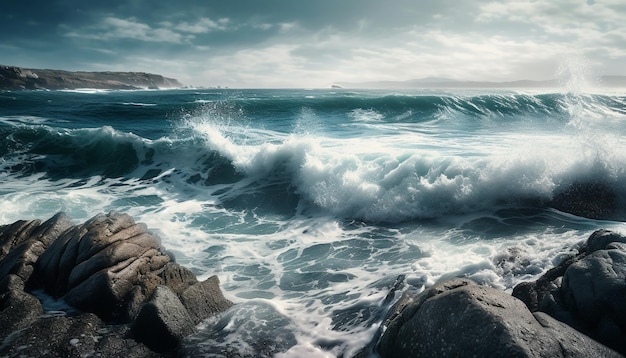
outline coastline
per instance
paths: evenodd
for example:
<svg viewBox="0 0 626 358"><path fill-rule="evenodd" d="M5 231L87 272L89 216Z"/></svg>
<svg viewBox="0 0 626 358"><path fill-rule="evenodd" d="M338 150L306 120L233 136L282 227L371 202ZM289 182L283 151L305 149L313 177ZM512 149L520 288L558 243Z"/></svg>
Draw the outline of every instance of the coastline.
<svg viewBox="0 0 626 358"><path fill-rule="evenodd" d="M93 89L124 90L153 89L165 89L180 88L184 86L177 79L165 77L161 75L142 72L102 72L70 71L43 69L30 69L13 66L0 65L0 90L72 90L88 88Z"/></svg>
<svg viewBox="0 0 626 358"><path fill-rule="evenodd" d="M223 297L216 275L200 283L191 272L178 264L145 225L135 222L130 216L111 212L106 215L100 214L80 225L74 225L65 214L59 213L48 220L19 221L0 226L1 249L0 266L0 328L0 354L11 356L18 354L33 356L48 354L68 356L108 355L122 348L128 357L193 356L195 351L191 337L197 332L196 326L210 317L225 314L238 306ZM370 343L352 357L411 357L419 354L453 356L469 354L502 356L512 354L529 357L552 356L584 357L589 356L620 357L625 353L623 317L626 307L618 296L626 287L626 272L621 265L626 259L626 237L606 230L596 230L576 254L566 258L535 281L518 284L511 294L460 277L446 279L420 292L399 277L382 303L387 313ZM66 312L46 308L42 297L52 296L69 304ZM259 354L270 356L281 352L266 346ZM590 281L596 288L591 295L587 292ZM511 254L507 261L516 261L515 252Z"/></svg>

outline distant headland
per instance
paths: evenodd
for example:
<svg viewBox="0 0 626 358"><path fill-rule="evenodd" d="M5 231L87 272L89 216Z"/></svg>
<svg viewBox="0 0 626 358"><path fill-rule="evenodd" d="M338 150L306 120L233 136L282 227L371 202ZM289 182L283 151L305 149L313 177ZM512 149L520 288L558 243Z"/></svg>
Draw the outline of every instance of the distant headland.
<svg viewBox="0 0 626 358"><path fill-rule="evenodd" d="M176 79L168 78L161 75L141 72L100 72L72 71L41 69L30 69L13 66L0 65L0 90L33 90L42 89L55 90L87 88L121 90L179 88L184 86Z"/></svg>

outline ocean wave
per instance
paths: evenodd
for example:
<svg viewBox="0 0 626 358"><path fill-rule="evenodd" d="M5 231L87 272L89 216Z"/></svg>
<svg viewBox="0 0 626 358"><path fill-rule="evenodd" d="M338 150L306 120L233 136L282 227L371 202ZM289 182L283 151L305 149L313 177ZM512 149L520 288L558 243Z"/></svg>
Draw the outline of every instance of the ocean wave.
<svg viewBox="0 0 626 358"><path fill-rule="evenodd" d="M626 157L618 148L598 143L581 142L578 137L554 136L537 137L534 133L496 134L493 143L484 143L482 150L471 148L474 153L469 155L446 147L446 141L463 141L456 136L421 148L407 149L405 145L398 147L397 138L376 137L332 140L328 138L288 136L279 141L253 145L237 142L234 136L241 128L222 129L204 124L197 128L205 138L207 146L232 162L236 172L244 173L248 179L258 182L269 181L282 185L285 197L297 192L301 201L313 207L339 217L376 221L391 222L444 216L492 209L499 206L543 205L574 183L594 181L609 185L620 198L626 197L625 172ZM487 142L488 138L484 136L480 139Z"/></svg>
<svg viewBox="0 0 626 358"><path fill-rule="evenodd" d="M620 134L625 114L623 97L559 94L492 94L475 96L421 96L393 95L371 98L344 96L337 99L281 98L282 106L276 106L277 99L231 100L212 102L182 115L167 134L154 140L109 126L70 129L29 122L25 117L5 118L0 124L0 165L5 174L17 178L41 174L50 179L103 177L132 179L149 183L166 182L176 188L177 193L210 197L217 206L258 209L288 215L303 211L376 222L396 222L475 212L503 206L542 205L574 183L596 181L608 186L622 202L626 196L626 164L625 143ZM269 106L285 111L291 108L298 113L287 116L263 112L250 119L251 108ZM495 126L487 120L478 124L471 119L494 117L499 118L512 117L505 125ZM431 124L415 125L409 121L414 115L423 119L425 109L432 112ZM320 110L330 102L332 110ZM340 115L332 114L339 108Z"/></svg>

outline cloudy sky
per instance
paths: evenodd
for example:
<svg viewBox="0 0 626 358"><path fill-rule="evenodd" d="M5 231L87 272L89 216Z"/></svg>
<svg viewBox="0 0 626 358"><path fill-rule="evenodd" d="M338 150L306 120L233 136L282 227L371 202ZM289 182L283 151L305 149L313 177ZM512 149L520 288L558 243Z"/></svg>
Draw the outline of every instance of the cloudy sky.
<svg viewBox="0 0 626 358"><path fill-rule="evenodd" d="M73 0L2 0L0 7L0 64L37 68L76 70L146 71L177 78L187 85L246 87L325 87L334 82L354 82L378 80L405 80L432 76L468 80L485 80L550 79L571 69L593 74L626 75L626 0L547 0L543 1L483 0L120 0L95 1Z"/></svg>

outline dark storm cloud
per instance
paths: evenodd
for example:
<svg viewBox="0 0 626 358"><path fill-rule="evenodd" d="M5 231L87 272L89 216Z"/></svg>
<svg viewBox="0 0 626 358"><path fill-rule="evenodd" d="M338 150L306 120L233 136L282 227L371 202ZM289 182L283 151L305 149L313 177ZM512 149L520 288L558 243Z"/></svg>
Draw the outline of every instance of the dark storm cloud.
<svg viewBox="0 0 626 358"><path fill-rule="evenodd" d="M330 82L345 80L403 79L433 75L469 79L501 80L523 78L539 79L553 76L562 59L576 53L601 72L623 74L623 62L626 58L625 7L619 0L557 0L548 2L471 0L467 1L361 0L328 0L306 1L282 0L207 0L159 1L137 0L92 2L73 0L61 0L52 2L4 0L0 13L0 63L36 67L94 70L138 70L164 73L192 84L221 84L245 86L325 85Z"/></svg>

